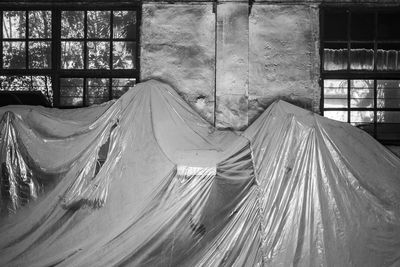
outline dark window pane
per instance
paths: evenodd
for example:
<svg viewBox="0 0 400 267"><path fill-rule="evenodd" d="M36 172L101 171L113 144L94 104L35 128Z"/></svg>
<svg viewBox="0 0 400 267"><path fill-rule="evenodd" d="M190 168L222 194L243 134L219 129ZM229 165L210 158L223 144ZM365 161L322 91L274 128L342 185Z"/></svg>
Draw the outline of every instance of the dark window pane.
<svg viewBox="0 0 400 267"><path fill-rule="evenodd" d="M361 122L357 123L351 123L352 125L357 127L362 130L373 136L374 134L375 128L374 123L364 122Z"/></svg>
<svg viewBox="0 0 400 267"><path fill-rule="evenodd" d="M377 111L377 122L380 123L400 123L400 111Z"/></svg>
<svg viewBox="0 0 400 267"><path fill-rule="evenodd" d="M377 83L377 107L380 108L400 108L400 80L378 80Z"/></svg>
<svg viewBox="0 0 400 267"><path fill-rule="evenodd" d="M84 36L84 11L62 11L61 26L61 38L83 38Z"/></svg>
<svg viewBox="0 0 400 267"><path fill-rule="evenodd" d="M373 44L351 44L350 57L350 68L354 70L373 70L374 66L374 51Z"/></svg>
<svg viewBox="0 0 400 267"><path fill-rule="evenodd" d="M323 35L324 33L323 39L326 40L347 40L347 31L348 33L347 26L347 22L348 18L346 10L326 10L324 13L324 22Z"/></svg>
<svg viewBox="0 0 400 267"><path fill-rule="evenodd" d="M398 143L400 139L400 123L378 123L377 126L377 138L381 140L390 141L395 141Z"/></svg>
<svg viewBox="0 0 400 267"><path fill-rule="evenodd" d="M347 122L348 111L332 111L328 110L330 111L324 111L324 117L326 117L335 120L345 122Z"/></svg>
<svg viewBox="0 0 400 267"><path fill-rule="evenodd" d="M398 12L394 13L379 13L378 16L378 37L379 39L390 40L400 40L400 17Z"/></svg>
<svg viewBox="0 0 400 267"><path fill-rule="evenodd" d="M351 39L354 40L373 40L374 38L374 14L372 13L360 13L352 12L351 15Z"/></svg>
<svg viewBox="0 0 400 267"><path fill-rule="evenodd" d="M136 43L134 42L114 42L113 49L113 69L131 69L135 68L134 56L135 56Z"/></svg>
<svg viewBox="0 0 400 267"><path fill-rule="evenodd" d="M53 101L53 92L52 88L51 79L49 76L0 76L1 84L1 90L8 91L40 91L48 100L52 105Z"/></svg>
<svg viewBox="0 0 400 267"><path fill-rule="evenodd" d="M82 106L83 104L83 78L61 78L60 81L60 105L63 106Z"/></svg>
<svg viewBox="0 0 400 267"><path fill-rule="evenodd" d="M99 104L105 102L109 100L109 79L105 78L89 78L88 80L87 78L88 99L88 104L90 105L95 104Z"/></svg>
<svg viewBox="0 0 400 267"><path fill-rule="evenodd" d="M14 41L10 42L3 42L3 66L4 68L13 69L25 69L26 67L26 59L25 42L19 41Z"/></svg>
<svg viewBox="0 0 400 267"><path fill-rule="evenodd" d="M324 51L323 59L324 61L324 70L328 70L332 71L337 70L347 70L348 58L348 53L347 44L325 44Z"/></svg>
<svg viewBox="0 0 400 267"><path fill-rule="evenodd" d="M29 68L33 69L37 69L50 68L51 66L51 42L49 41L45 41L41 42L29 42L29 47L28 51L29 57Z"/></svg>
<svg viewBox="0 0 400 267"><path fill-rule="evenodd" d="M324 108L347 108L348 104L348 95L347 80L324 80Z"/></svg>
<svg viewBox="0 0 400 267"><path fill-rule="evenodd" d="M109 69L110 53L110 43L108 42L88 42L87 44L88 54L87 52L88 60L88 68L91 69Z"/></svg>
<svg viewBox="0 0 400 267"><path fill-rule="evenodd" d="M374 106L374 80L351 80L350 83L350 100L351 104L350 104L352 108L373 108Z"/></svg>
<svg viewBox="0 0 400 267"><path fill-rule="evenodd" d="M124 38L135 39L136 37L136 11L113 11L113 38Z"/></svg>
<svg viewBox="0 0 400 267"><path fill-rule="evenodd" d="M61 62L63 70L64 69L83 69L83 42L61 41L62 46L61 53L62 53L61 58Z"/></svg>
<svg viewBox="0 0 400 267"><path fill-rule="evenodd" d="M377 70L385 71L388 70L400 70L400 54L399 56L400 48L400 44L378 44L377 55Z"/></svg>
<svg viewBox="0 0 400 267"><path fill-rule="evenodd" d="M29 18L29 37L32 38L51 38L51 11L30 11L28 12Z"/></svg>
<svg viewBox="0 0 400 267"><path fill-rule="evenodd" d="M3 38L26 38L26 12L24 11L3 11Z"/></svg>
<svg viewBox="0 0 400 267"><path fill-rule="evenodd" d="M136 79L134 78L113 78L112 81L112 98L115 99L116 99L122 96L125 92L134 87L136 83Z"/></svg>
<svg viewBox="0 0 400 267"><path fill-rule="evenodd" d="M110 11L89 11L88 10L87 15L88 38L110 38Z"/></svg>

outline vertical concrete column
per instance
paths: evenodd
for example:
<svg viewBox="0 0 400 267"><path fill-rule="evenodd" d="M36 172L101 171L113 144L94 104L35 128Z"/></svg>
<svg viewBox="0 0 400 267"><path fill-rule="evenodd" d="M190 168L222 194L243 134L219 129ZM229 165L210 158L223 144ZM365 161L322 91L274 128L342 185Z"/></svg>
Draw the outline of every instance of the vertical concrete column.
<svg viewBox="0 0 400 267"><path fill-rule="evenodd" d="M249 53L249 30L248 11L249 9L247 1L231 0L229 1L219 1L216 10L217 13L216 42L216 108L215 112L216 124L217 128L229 128L239 130L248 126L248 79L249 63L248 59Z"/></svg>

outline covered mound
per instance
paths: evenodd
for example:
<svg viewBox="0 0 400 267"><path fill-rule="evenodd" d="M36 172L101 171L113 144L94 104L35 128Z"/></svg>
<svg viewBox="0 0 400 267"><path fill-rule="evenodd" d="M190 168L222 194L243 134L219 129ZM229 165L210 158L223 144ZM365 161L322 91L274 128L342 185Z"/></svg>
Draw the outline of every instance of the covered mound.
<svg viewBox="0 0 400 267"><path fill-rule="evenodd" d="M80 110L60 110L32 107L8 107L0 109L1 174L0 266L400 266L400 160L365 133L349 125L324 118L281 101L275 103L241 135L216 130L191 109L169 85L154 81L139 84L117 101Z"/></svg>

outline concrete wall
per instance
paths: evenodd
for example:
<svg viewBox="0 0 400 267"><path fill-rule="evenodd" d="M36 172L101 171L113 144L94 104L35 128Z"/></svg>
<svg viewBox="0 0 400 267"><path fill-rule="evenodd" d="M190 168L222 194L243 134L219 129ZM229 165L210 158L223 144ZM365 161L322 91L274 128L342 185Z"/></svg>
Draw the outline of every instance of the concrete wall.
<svg viewBox="0 0 400 267"><path fill-rule="evenodd" d="M243 130L250 124L276 99L282 99L315 112L319 112L320 99L319 16L319 7L321 3L333 3L343 5L351 0L338 1L298 0L284 1L266 0L254 2L249 12L249 1L239 0L219 0L215 7L213 2L203 2L185 1L177 3L147 2L143 3L142 25L141 76L142 80L152 77L160 78L168 82L207 120L222 129L229 128L237 130ZM383 2L370 0L366 1L358 0L357 4L382 4ZM400 0L385 0L384 5L400 5Z"/></svg>
<svg viewBox="0 0 400 267"><path fill-rule="evenodd" d="M174 87L194 109L210 122L214 123L215 68L215 16L212 11L212 3L198 4L167 4L150 3L143 4L142 21L141 50L141 79L157 78L166 81Z"/></svg>
<svg viewBox="0 0 400 267"><path fill-rule="evenodd" d="M221 2L216 6L217 28L216 42L217 46L216 93L216 126L220 128L245 129L248 124L248 92L249 44L249 26L248 22L249 10L247 2Z"/></svg>
<svg viewBox="0 0 400 267"><path fill-rule="evenodd" d="M229 128L237 130L245 129L268 105L278 98L286 100L311 110L318 112L320 89L318 85L319 73L318 38L318 9L316 5L283 5L255 3L249 15L249 5L247 1L221 1L213 11L213 3L181 3L177 4L159 3L143 3L142 26L141 79L153 77L161 78L174 86L187 101L206 119L220 128Z"/></svg>
<svg viewBox="0 0 400 267"><path fill-rule="evenodd" d="M276 99L282 99L300 106L317 112L319 111L320 89L318 82L319 78L319 57L318 8L314 5L267 5L255 4L252 9L249 21L250 25L250 36L249 41L250 45L249 92L249 122L253 121L260 113Z"/></svg>

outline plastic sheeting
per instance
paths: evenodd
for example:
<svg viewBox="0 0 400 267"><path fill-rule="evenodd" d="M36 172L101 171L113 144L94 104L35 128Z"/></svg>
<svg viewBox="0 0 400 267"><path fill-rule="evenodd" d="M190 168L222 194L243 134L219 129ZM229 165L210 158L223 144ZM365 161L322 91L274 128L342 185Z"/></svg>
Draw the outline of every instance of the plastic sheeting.
<svg viewBox="0 0 400 267"><path fill-rule="evenodd" d="M273 103L242 135L216 130L191 109L170 86L156 81L148 81L138 85L117 101L78 110L60 110L35 107L8 107L0 109L1 125L1 175L0 266L369 266L400 266L400 160L365 133L347 124L330 120L281 101Z"/></svg>

